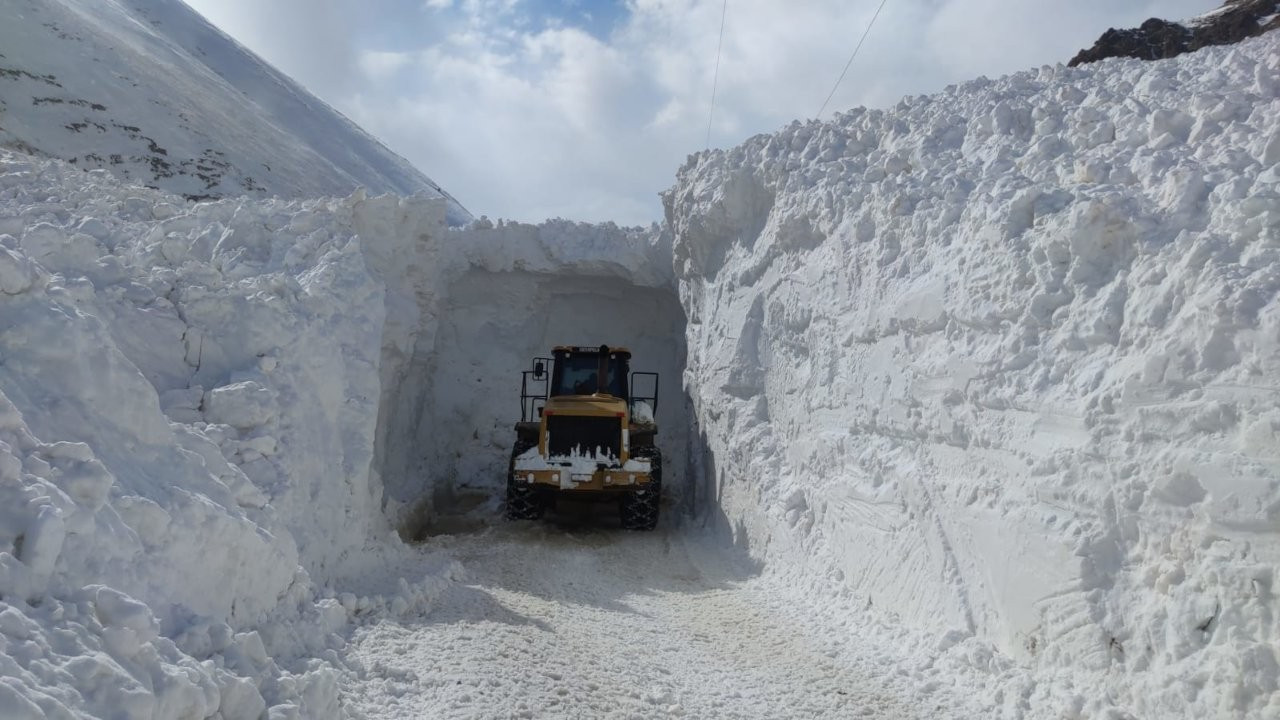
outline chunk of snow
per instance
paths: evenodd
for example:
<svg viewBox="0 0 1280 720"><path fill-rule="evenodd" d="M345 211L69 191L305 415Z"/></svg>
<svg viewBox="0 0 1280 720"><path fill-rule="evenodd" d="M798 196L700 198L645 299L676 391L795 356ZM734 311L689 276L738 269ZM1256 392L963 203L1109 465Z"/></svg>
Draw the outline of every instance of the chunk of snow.
<svg viewBox="0 0 1280 720"><path fill-rule="evenodd" d="M206 416L213 422L226 424L241 430L251 429L266 424L275 417L278 411L276 393L270 389L255 381L245 381L224 386L213 388L206 393L204 403Z"/></svg>

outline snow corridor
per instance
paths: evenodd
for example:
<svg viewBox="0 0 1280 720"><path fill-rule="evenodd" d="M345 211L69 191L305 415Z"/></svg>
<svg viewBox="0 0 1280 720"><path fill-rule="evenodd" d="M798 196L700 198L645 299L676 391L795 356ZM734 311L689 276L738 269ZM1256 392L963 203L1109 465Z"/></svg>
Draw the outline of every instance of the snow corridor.
<svg viewBox="0 0 1280 720"><path fill-rule="evenodd" d="M0 716L9 717L728 717L1280 717L1280 608L1274 588L1280 540L1280 34L1158 62L1042 68L758 136L736 148L692 155L665 196L666 222L647 229L573 223L446 225L446 200L384 196L302 201L236 199L197 204L53 161L0 153ZM607 515L567 506L542 525L497 523L522 368L558 343L628 345L636 368L661 372L660 442L669 460L665 520L653 534L620 533Z"/></svg>

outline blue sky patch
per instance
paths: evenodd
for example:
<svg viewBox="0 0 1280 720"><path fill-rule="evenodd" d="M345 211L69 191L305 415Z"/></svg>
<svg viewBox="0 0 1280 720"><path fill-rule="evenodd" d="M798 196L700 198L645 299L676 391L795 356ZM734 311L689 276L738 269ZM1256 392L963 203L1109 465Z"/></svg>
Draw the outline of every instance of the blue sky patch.
<svg viewBox="0 0 1280 720"><path fill-rule="evenodd" d="M606 40L616 26L626 18L628 11L626 3L622 0L525 0L520 5L535 23L549 25L557 23L567 26L581 29L602 40Z"/></svg>

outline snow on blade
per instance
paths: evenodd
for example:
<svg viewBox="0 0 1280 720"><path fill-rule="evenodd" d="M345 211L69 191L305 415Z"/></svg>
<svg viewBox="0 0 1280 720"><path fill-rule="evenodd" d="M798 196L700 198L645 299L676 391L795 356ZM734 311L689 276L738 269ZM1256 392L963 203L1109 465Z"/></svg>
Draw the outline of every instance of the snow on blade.
<svg viewBox="0 0 1280 720"><path fill-rule="evenodd" d="M1037 716L1100 716L1115 709L1141 717L1270 717L1278 712L1274 570L1280 558L1280 37L1272 36L1157 63L1114 61L1080 69L1052 67L956 86L936 96L908 98L889 111L855 109L830 123L798 123L730 150L692 157L666 197L682 303L689 316L687 381L698 426L703 429L725 527L776 570L820 590L834 576L872 608L921 629L982 641L1037 671L1029 706Z"/></svg>

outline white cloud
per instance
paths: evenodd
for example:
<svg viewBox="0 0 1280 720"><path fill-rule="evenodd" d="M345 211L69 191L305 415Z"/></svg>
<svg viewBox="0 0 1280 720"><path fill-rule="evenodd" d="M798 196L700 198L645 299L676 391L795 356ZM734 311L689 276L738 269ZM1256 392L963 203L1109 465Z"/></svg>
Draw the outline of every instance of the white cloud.
<svg viewBox="0 0 1280 720"><path fill-rule="evenodd" d="M413 53L377 51L364 51L359 54L358 64L366 77L374 81L385 81L392 75L410 65L413 61Z"/></svg>
<svg viewBox="0 0 1280 720"><path fill-rule="evenodd" d="M552 216L637 223L660 219L657 193L670 185L685 156L704 147L722 4L721 0L630 0L626 17L604 41L575 27L568 16L551 23L530 16L522 0L382 0L375 12L355 0L256 2L252 0L195 0L213 20L359 122L438 181L476 213L533 221ZM934 91L957 81L1067 60L1110 26L1133 26L1151 15L1184 17L1208 10L1215 0L909 0L890 1L826 113L862 104L886 106L904 95ZM725 146L816 113L878 4L877 0L730 0L728 8L711 144Z"/></svg>

